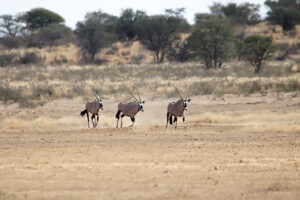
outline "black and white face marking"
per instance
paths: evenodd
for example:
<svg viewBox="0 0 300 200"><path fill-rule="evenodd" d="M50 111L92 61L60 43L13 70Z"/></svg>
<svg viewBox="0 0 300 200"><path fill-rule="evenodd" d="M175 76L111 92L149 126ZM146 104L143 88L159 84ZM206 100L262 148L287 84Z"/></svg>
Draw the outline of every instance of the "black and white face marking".
<svg viewBox="0 0 300 200"><path fill-rule="evenodd" d="M103 110L103 102L101 98L98 102L100 109Z"/></svg>
<svg viewBox="0 0 300 200"><path fill-rule="evenodd" d="M182 99L183 103L184 110L188 110L187 102L190 102L191 99L186 99L188 100L183 100Z"/></svg>
<svg viewBox="0 0 300 200"><path fill-rule="evenodd" d="M143 111L143 107L142 103L144 102L138 102L139 106L139 111L140 109L143 113L144 109Z"/></svg>

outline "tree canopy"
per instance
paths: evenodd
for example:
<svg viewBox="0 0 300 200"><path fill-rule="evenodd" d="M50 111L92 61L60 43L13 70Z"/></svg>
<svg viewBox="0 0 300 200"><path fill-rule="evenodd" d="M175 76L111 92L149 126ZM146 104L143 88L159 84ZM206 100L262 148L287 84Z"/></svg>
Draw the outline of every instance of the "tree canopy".
<svg viewBox="0 0 300 200"><path fill-rule="evenodd" d="M64 22L65 20L58 14L49 10L42 8L35 8L25 13L21 18L26 24L28 29L35 31L40 28L47 26L54 23L55 24L59 24Z"/></svg>
<svg viewBox="0 0 300 200"><path fill-rule="evenodd" d="M205 18L205 20L200 20L196 25L195 29L188 39L188 42L195 55L204 61L207 68L217 67L221 67L221 65L233 55L234 51L234 45L233 41L234 37L234 30L232 26L228 20L215 17L211 17L209 18Z"/></svg>
<svg viewBox="0 0 300 200"><path fill-rule="evenodd" d="M298 0L279 0L275 1L271 0L267 0L265 3L270 9L267 13L267 19L272 22L272 23L281 25L284 31L290 30L294 28L296 24L300 24L300 1Z"/></svg>
<svg viewBox="0 0 300 200"><path fill-rule="evenodd" d="M177 16L169 15L156 15L152 16L143 17L140 21L139 19L137 23L138 31L138 38L141 43L154 53L155 62L163 62L167 52L174 42L180 40L180 34L187 30L189 26L185 19Z"/></svg>
<svg viewBox="0 0 300 200"><path fill-rule="evenodd" d="M248 60L254 68L254 70L256 73L260 71L261 70L262 62L270 57L274 52L276 48L276 46L274 45L272 37L266 36L268 37L257 35L253 35L249 36L244 39L241 51L242 51L242 56Z"/></svg>
<svg viewBox="0 0 300 200"><path fill-rule="evenodd" d="M115 17L99 11L96 12L89 13L85 16L85 20L76 24L76 28L74 32L77 37L77 44L81 49L81 55L85 62L94 62L96 53L97 53L102 49L106 47L111 44L116 38L115 34L110 31L114 30Z"/></svg>

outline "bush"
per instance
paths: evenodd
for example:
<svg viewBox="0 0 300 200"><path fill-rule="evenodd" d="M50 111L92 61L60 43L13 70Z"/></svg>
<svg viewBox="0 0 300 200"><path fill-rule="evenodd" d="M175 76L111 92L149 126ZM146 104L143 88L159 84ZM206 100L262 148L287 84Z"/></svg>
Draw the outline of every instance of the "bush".
<svg viewBox="0 0 300 200"><path fill-rule="evenodd" d="M0 38L0 41L1 45L2 45L7 48L9 49L18 48L22 46L22 39L20 37L6 36L7 37Z"/></svg>
<svg viewBox="0 0 300 200"><path fill-rule="evenodd" d="M266 37L258 35L251 35L253 36L249 36L244 39L241 51L241 56L247 59L254 68L254 72L257 73L261 70L262 65L263 61L267 59L272 56L272 55L275 51L276 47L273 43L273 41L272 37Z"/></svg>
<svg viewBox="0 0 300 200"><path fill-rule="evenodd" d="M72 34L71 29L63 25L57 24L51 24L51 25L41 28L35 33L28 37L30 41L29 46L32 46L41 48L45 46L54 46L66 44L71 41L72 37Z"/></svg>
<svg viewBox="0 0 300 200"><path fill-rule="evenodd" d="M3 67L14 63L17 56L17 54L0 54L0 66Z"/></svg>
<svg viewBox="0 0 300 200"><path fill-rule="evenodd" d="M138 52L138 54L131 57L131 63L134 64L141 64L143 60L144 60L146 56L141 52Z"/></svg>
<svg viewBox="0 0 300 200"><path fill-rule="evenodd" d="M19 60L21 64L41 64L43 62L43 58L36 53L34 52L26 52L24 55L20 56Z"/></svg>
<svg viewBox="0 0 300 200"><path fill-rule="evenodd" d="M7 83L0 82L0 101L3 101L5 103L9 101L16 102L17 102L22 98L21 95L21 90L19 89L13 88Z"/></svg>

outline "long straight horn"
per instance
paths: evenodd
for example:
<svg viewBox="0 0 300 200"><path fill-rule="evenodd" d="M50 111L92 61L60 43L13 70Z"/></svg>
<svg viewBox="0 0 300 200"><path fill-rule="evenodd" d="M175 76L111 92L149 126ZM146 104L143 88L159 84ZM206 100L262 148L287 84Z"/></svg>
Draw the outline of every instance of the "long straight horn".
<svg viewBox="0 0 300 200"><path fill-rule="evenodd" d="M141 100L138 89L135 87L136 90L140 101L141 103Z"/></svg>
<svg viewBox="0 0 300 200"><path fill-rule="evenodd" d="M137 98L133 95L127 87L125 87L128 93L134 98L136 102L138 102Z"/></svg>
<svg viewBox="0 0 300 200"><path fill-rule="evenodd" d="M179 95L181 99L183 99L177 87L172 83L173 86Z"/></svg>
<svg viewBox="0 0 300 200"><path fill-rule="evenodd" d="M187 85L185 85L186 93L186 101L188 98L188 89Z"/></svg>
<svg viewBox="0 0 300 200"><path fill-rule="evenodd" d="M96 94L94 90L95 89L90 88L94 95L98 101L100 100L98 96Z"/></svg>

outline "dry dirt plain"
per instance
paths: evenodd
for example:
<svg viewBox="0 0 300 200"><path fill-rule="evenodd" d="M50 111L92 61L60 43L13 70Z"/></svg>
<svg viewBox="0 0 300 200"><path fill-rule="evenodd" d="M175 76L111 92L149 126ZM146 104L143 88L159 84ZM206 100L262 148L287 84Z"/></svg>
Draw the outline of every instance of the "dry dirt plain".
<svg viewBox="0 0 300 200"><path fill-rule="evenodd" d="M87 129L86 119L79 116L84 103L81 99L61 99L34 109L21 109L16 105L0 106L0 199L82 199L154 199L283 199L300 199L300 98L293 94L269 95L233 96L227 95L223 97L203 96L193 97L187 114L188 132L183 131L181 119L178 130L174 131L172 127L165 131L166 106L169 100L150 100L145 103L145 113L138 113L136 126L132 128L115 129L116 101L106 99L104 103L104 110L100 117L100 126L95 129ZM126 119L124 124L129 126L130 120Z"/></svg>

